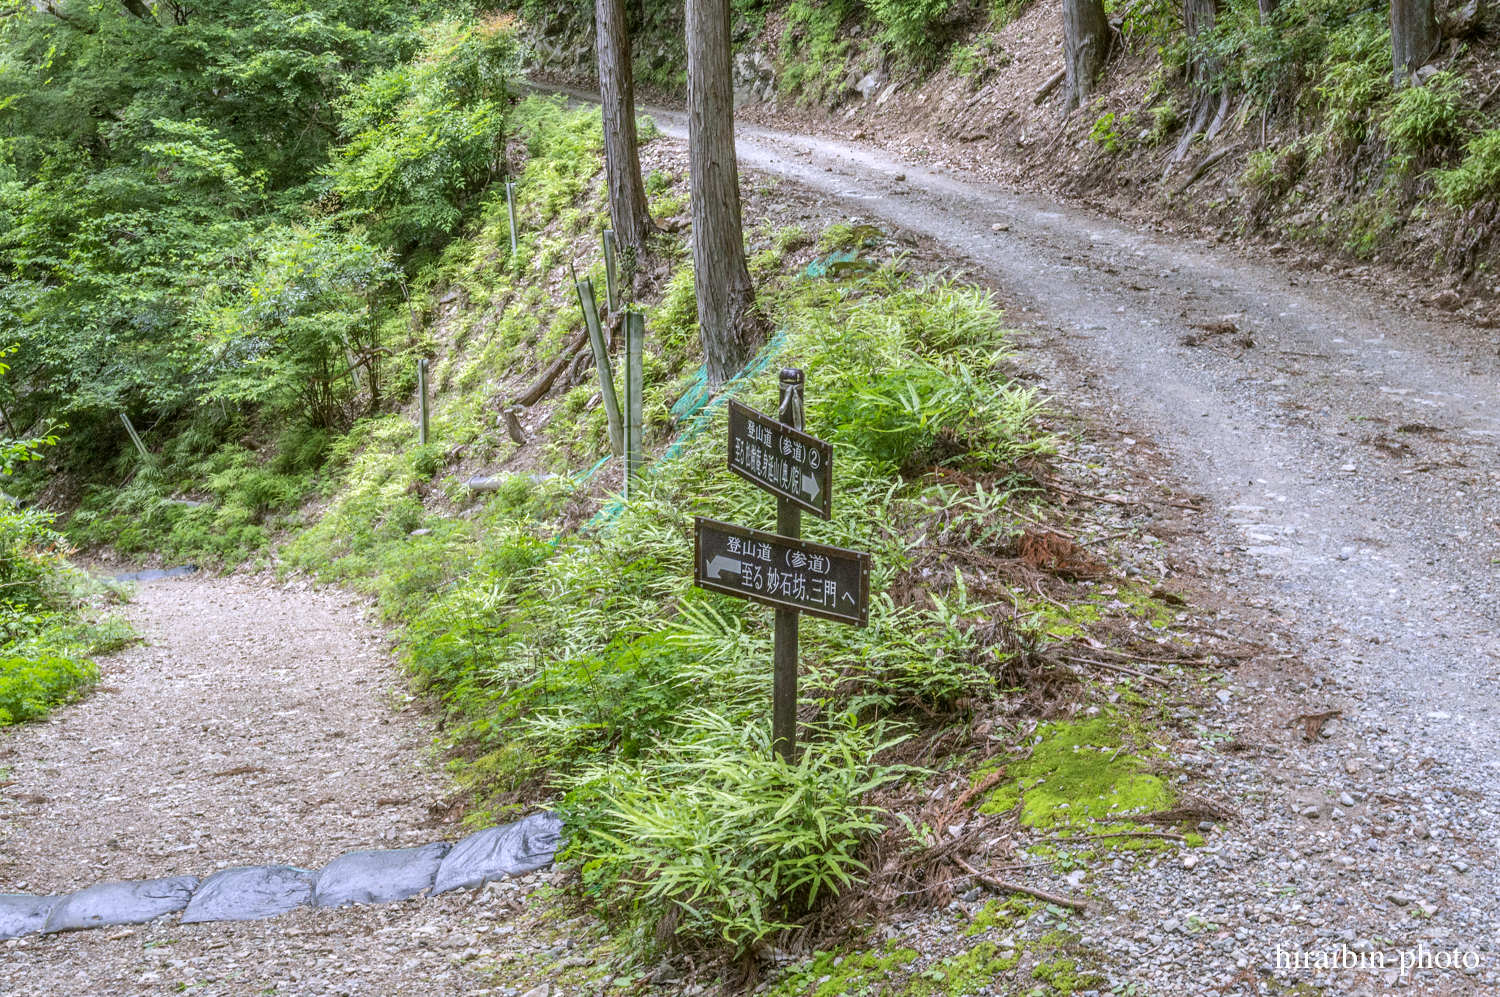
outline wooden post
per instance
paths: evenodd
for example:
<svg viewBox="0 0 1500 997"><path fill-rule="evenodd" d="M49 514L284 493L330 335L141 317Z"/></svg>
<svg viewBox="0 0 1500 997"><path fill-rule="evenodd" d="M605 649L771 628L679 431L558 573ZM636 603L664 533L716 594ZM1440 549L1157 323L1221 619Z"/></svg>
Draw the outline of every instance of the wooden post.
<svg viewBox="0 0 1500 997"><path fill-rule="evenodd" d="M514 196L514 182L507 182L505 187L510 229L510 239L512 262L518 253L518 232Z"/></svg>
<svg viewBox="0 0 1500 997"><path fill-rule="evenodd" d="M612 229L605 229L602 237L606 279L607 303L608 310L612 313L618 310L620 306L617 282L616 243L615 234Z"/></svg>
<svg viewBox="0 0 1500 997"><path fill-rule="evenodd" d="M642 314L632 311L625 314L625 371L624 386L626 399L625 410L625 493L628 499L633 489L633 482L643 466L643 385L644 319Z"/></svg>
<svg viewBox="0 0 1500 997"><path fill-rule="evenodd" d="M129 419L127 413L121 412L120 417L132 441L142 457L148 457L148 452L133 425Z"/></svg>
<svg viewBox="0 0 1500 997"><path fill-rule="evenodd" d="M625 454L620 410L614 384L612 366L604 337L591 281L584 279L575 282L598 374L602 401L606 412L611 449L614 456L621 457Z"/></svg>
<svg viewBox="0 0 1500 997"><path fill-rule="evenodd" d="M428 377L429 361L422 357L418 362L417 372L418 376L419 412L419 445L425 446L428 442L429 428Z"/></svg>
<svg viewBox="0 0 1500 997"><path fill-rule="evenodd" d="M796 748L797 694L799 658L799 612L794 609L776 608L774 612L773 691L772 737L774 750L789 763L793 762ZM801 369L790 368L780 371L779 421L798 430L804 429L803 399L804 375ZM783 536L800 539L801 509L786 499L777 498L777 533Z"/></svg>

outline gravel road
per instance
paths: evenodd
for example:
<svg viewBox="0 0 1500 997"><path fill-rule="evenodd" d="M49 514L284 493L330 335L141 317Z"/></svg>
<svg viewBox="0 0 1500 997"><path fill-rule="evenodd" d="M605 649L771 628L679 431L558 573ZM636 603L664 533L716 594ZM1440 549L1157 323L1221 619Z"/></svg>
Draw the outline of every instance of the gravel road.
<svg viewBox="0 0 1500 997"><path fill-rule="evenodd" d="M429 750L432 730L409 702L404 681L386 653L386 636L362 619L363 604L339 592L241 577L142 583L127 613L146 643L101 661L103 689L45 722L7 730L0 757L12 780L0 811L0 892L63 893L98 883L179 874L205 876L225 866L281 862L315 869L348 850L406 846L462 836L429 814L447 785ZM173 915L151 925L9 940L0 947L0 993L55 996L166 992L191 983L212 994L259 994L274 983L285 994L487 994L496 983L482 970L547 947L534 938L523 897L544 886L545 877L532 875L506 892L330 910L307 910L260 923L177 925Z"/></svg>
<svg viewBox="0 0 1500 997"><path fill-rule="evenodd" d="M1482 968L1398 978L1440 992L1491 992L1500 980L1495 811L1500 770L1495 659L1500 656L1500 612L1494 600L1500 550L1494 489L1500 485L1500 394L1494 338L1413 300L1405 287L1362 268L1346 273L1291 268L1279 247L1238 249L1160 232L973 178L955 169L904 161L873 147L744 124L738 128L740 162L747 170L786 177L819 193L843 213L938 241L995 287L1027 339L1023 356L1041 386L1110 439L1109 459L1147 465L1209 498L1209 513L1177 531L1194 536L1182 555L1224 601L1223 619L1250 624L1287 662L1244 670L1224 708L1231 730L1285 748L1258 764L1200 762L1197 777L1243 801L1247 818L1214 865L1103 884L1130 918L1098 941L1118 954L1120 978L1149 982L1153 993L1200 993L1204 981L1174 956L1166 965L1140 918L1179 929L1187 949L1194 947L1173 907L1231 900L1219 922L1237 955L1223 960L1220 984L1274 963L1274 948L1342 940L1392 952L1420 942L1476 951ZM1282 973L1348 993L1386 985L1383 974ZM1342 710L1311 746L1284 729L1298 716ZM678 111L650 109L668 137L686 139L686 118ZM1310 909L1285 909L1299 884Z"/></svg>
<svg viewBox="0 0 1500 997"><path fill-rule="evenodd" d="M1153 470L1208 497L1207 514L1184 513L1163 526L1188 574L1221 601L1218 618L1279 651L1238 673L1213 706L1216 726L1258 746L1241 759L1182 744L1183 775L1192 786L1235 798L1244 818L1212 838L1211 850L1135 868L1127 860L1071 883L1040 881L1056 890L1084 886L1110 912L1089 922L1082 943L1118 983L1143 982L1153 995L1261 987L1269 974L1349 994L1378 992L1396 984L1431 993L1495 993L1500 905L1495 866L1497 755L1494 657L1500 656L1500 619L1492 601L1500 534L1491 510L1500 434L1495 348L1489 336L1385 291L1372 275L1295 270L1263 254L1167 236L952 172L893 159L878 150L754 127L741 128L740 160L750 170L789 177L850 218L879 221L937 241L998 288L1024 335L1024 360L1038 384L1074 411L1093 415L1098 463ZM57 720L14 732L1 763L18 783L7 791L0 889L31 892L273 860L313 866L359 846L428 841L445 835L423 822L442 785L422 750L429 737L419 716L402 710L396 675L346 598L247 581L169 581L143 586L132 615L151 643L108 662L105 685L115 691L57 713ZM413 901L386 909L305 912L253 926L144 927L134 935L104 933L7 943L0 989L14 994L132 993L197 980L208 993L254 993L274 979L284 993L475 992L474 969L533 952L552 958L583 941L587 924L560 941L519 936L501 945L484 919L487 901ZM1276 969L1275 948L1407 951L1419 946L1474 953L1481 964L1396 974ZM896 927L935 956L952 935L932 921ZM1289 726L1300 715L1340 711L1309 741ZM653 110L670 136L685 134L681 115ZM518 918L526 903L489 907Z"/></svg>

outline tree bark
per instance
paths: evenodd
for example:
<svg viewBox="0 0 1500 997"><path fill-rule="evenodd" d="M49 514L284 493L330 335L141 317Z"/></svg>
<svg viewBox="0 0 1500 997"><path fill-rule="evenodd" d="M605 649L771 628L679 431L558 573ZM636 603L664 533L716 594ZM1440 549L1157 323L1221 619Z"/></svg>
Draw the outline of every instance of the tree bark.
<svg viewBox="0 0 1500 997"><path fill-rule="evenodd" d="M1280 0L1258 0L1259 16L1260 25L1265 25L1270 17L1280 7Z"/></svg>
<svg viewBox="0 0 1500 997"><path fill-rule="evenodd" d="M1067 74L1063 113L1067 114L1087 101L1093 90L1095 80L1107 57L1111 39L1110 29L1102 0L1064 0L1063 7L1065 69Z"/></svg>
<svg viewBox="0 0 1500 997"><path fill-rule="evenodd" d="M735 375L753 355L762 330L755 310L754 291L745 258L734 138L729 0L687 0L686 27L690 189L695 288L708 383L716 387Z"/></svg>
<svg viewBox="0 0 1500 997"><path fill-rule="evenodd" d="M1214 82L1219 66L1218 61L1203 56L1195 56L1189 68L1194 94L1194 103L1189 114L1189 124L1168 165L1169 171L1172 163L1180 162L1186 155L1194 138L1206 129L1214 118L1215 106L1219 106L1221 115L1227 109L1223 101L1219 101ZM1220 5L1219 0L1184 0L1183 19L1189 39L1195 39L1213 28Z"/></svg>
<svg viewBox="0 0 1500 997"><path fill-rule="evenodd" d="M1390 9L1394 84L1399 87L1409 80L1413 73L1428 62L1436 52L1441 40L1432 0L1391 0Z"/></svg>
<svg viewBox="0 0 1500 997"><path fill-rule="evenodd" d="M624 0L596 0L596 47L602 107L606 178L608 185L611 219L617 246L631 248L639 257L646 252L646 238L656 230L649 211L640 168L633 87L631 44L625 17Z"/></svg>

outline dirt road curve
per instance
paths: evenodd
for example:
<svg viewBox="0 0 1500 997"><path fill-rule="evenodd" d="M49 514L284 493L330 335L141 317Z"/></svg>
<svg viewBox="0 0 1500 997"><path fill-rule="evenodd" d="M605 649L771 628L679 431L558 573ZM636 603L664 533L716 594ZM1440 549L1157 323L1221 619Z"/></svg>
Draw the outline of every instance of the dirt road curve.
<svg viewBox="0 0 1500 997"><path fill-rule="evenodd" d="M1211 513L1199 518L1222 592L1240 604L1268 609L1287 646L1315 672L1311 689L1269 673L1233 697L1239 713L1345 711L1332 742L1281 761L1254 836L1256 878L1296 880L1334 904L1319 937L1347 928L1361 937L1405 923L1419 936L1491 949L1500 937L1494 857L1500 734L1495 682L1500 651L1500 609L1495 605L1500 539L1495 497L1500 483L1500 362L1491 336L1348 281L1248 260L1202 241L1155 235L1089 212L887 157L881 151L748 126L739 129L740 162L750 170L791 178L841 204L843 212L931 237L969 260L1011 302L1010 320L1034 335L1025 357L1070 404L1094 408L1119 430L1120 445L1155 449L1171 460L1171 474L1210 498ZM1402 889L1434 900L1430 922L1413 922ZM683 114L651 109L670 137L687 137ZM1434 985L1461 990L1482 978L1438 974ZM1485 985L1497 982L1492 954L1481 971ZM1306 868L1315 855L1342 872ZM1482 868L1471 869L1457 855L1484 856Z"/></svg>

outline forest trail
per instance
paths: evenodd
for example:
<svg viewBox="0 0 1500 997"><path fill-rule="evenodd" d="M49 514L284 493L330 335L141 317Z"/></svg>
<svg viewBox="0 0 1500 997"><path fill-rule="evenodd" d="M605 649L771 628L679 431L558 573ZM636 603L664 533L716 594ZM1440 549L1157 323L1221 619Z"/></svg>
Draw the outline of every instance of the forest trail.
<svg viewBox="0 0 1500 997"><path fill-rule="evenodd" d="M1009 322L1032 335L1024 356L1060 393L1103 412L1117 429L1170 459L1175 473L1212 500L1212 522L1201 523L1226 558L1244 551L1249 566L1227 579L1244 599L1263 600L1300 635L1310 665L1363 692L1390 728L1406 728L1468 784L1495 793L1500 766L1495 659L1500 657L1495 488L1500 486L1500 362L1489 336L1342 280L1251 260L1201 240L1139 231L1131 224L950 172L892 159L877 149L747 125L737 128L741 166L793 179L839 204L846 215L886 223L938 241L978 270L1006 300ZM648 108L669 137L686 140L686 118L678 111Z"/></svg>
<svg viewBox="0 0 1500 997"><path fill-rule="evenodd" d="M362 619L360 604L345 593L242 577L193 577L144 583L126 612L145 642L101 660L102 686L81 703L57 709L49 721L11 728L0 765L9 769L0 892L61 893L104 882L187 874L203 877L226 866L280 862L314 869L352 849L417 845L462 835L429 815L447 785L429 750L432 732L409 703L402 676L385 651L384 635ZM260 993L270 980L306 992L463 993L479 984L443 959L435 964L448 975L434 981L415 940L442 942L459 923L457 901L441 898L350 910L306 910L264 922L108 929L9 942L10 961L0 962L0 993L97 994L124 984L217 981L212 993ZM313 933L318 942L292 940Z"/></svg>

